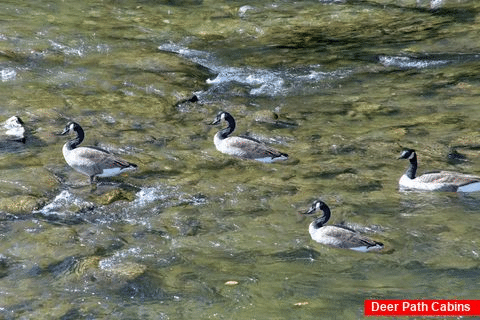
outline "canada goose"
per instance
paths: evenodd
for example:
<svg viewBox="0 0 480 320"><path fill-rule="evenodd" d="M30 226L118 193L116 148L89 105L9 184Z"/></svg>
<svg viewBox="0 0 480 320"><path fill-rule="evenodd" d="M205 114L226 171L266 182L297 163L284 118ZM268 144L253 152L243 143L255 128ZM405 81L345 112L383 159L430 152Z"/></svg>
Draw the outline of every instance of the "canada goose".
<svg viewBox="0 0 480 320"><path fill-rule="evenodd" d="M62 151L67 164L77 171L90 177L90 184L94 182L96 177L109 177L114 176L126 171L136 170L137 165L128 162L115 156L107 151L100 148L90 146L84 147L77 147L84 140L84 131L78 123L74 122L69 122L63 131L60 135L64 135L68 133L75 133L76 137L64 144Z"/></svg>
<svg viewBox="0 0 480 320"><path fill-rule="evenodd" d="M216 148L220 152L244 159L251 159L267 163L288 159L288 155L269 147L257 140L252 138L239 136L229 137L229 136L235 129L235 121L229 112L221 111L216 117L212 124L213 125L219 124L223 120L227 122L228 126L215 134L214 141Z"/></svg>
<svg viewBox="0 0 480 320"><path fill-rule="evenodd" d="M417 156L415 150L411 149L404 149L398 159L407 159L410 161L410 165L404 174L400 177L399 184L400 188L416 190L435 191L466 192L471 192L480 191L480 177L449 171L441 171L429 172L417 177L416 178L417 164Z"/></svg>
<svg viewBox="0 0 480 320"><path fill-rule="evenodd" d="M330 226L332 225L325 226L329 219L331 214L329 207L322 200L316 200L309 210L303 214L308 215L313 214L319 210L323 212L322 216L316 218L309 226L309 232L312 239L319 243L338 248L350 249L356 251L362 252L377 251L383 249L384 247L382 243L372 240L360 234L354 230L343 226Z"/></svg>

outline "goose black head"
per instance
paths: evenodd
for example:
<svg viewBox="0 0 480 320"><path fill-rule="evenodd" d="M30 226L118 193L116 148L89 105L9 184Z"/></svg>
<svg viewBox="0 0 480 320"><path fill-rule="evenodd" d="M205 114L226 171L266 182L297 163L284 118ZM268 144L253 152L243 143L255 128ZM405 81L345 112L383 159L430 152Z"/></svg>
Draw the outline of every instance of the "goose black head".
<svg viewBox="0 0 480 320"><path fill-rule="evenodd" d="M219 124L222 120L224 120L230 124L233 122L234 124L234 120L232 116L228 112L222 111L218 113L211 125L215 125Z"/></svg>
<svg viewBox="0 0 480 320"><path fill-rule="evenodd" d="M321 200L316 200L312 205L308 211L304 213L304 214L308 215L313 214L319 210L322 211L326 211L324 210L329 208L328 207L326 203Z"/></svg>
<svg viewBox="0 0 480 320"><path fill-rule="evenodd" d="M321 211L325 213L327 210L329 213L329 209L328 206L324 202L320 200L316 200L308 211L303 214L308 215L310 215L315 213L320 210Z"/></svg>
<svg viewBox="0 0 480 320"><path fill-rule="evenodd" d="M65 135L74 132L78 132L82 130L83 131L81 127L78 123L72 121L68 123L67 124L64 129L59 135Z"/></svg>
<svg viewBox="0 0 480 320"><path fill-rule="evenodd" d="M414 149L404 149L401 154L399 158L397 159L408 159L410 160L414 158L416 154Z"/></svg>
<svg viewBox="0 0 480 320"><path fill-rule="evenodd" d="M317 212L318 211L322 211L322 215L319 217L315 217L314 224L315 228L320 228L325 224L327 223L330 218L331 213L329 208L326 203L320 200L316 200L308 211L303 214L306 215L311 215Z"/></svg>

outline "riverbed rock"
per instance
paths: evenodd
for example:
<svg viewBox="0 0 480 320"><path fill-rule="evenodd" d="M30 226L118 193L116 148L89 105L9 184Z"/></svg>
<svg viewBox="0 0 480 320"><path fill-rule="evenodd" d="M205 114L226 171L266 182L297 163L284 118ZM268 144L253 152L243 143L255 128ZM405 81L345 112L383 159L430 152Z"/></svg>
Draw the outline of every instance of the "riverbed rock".
<svg viewBox="0 0 480 320"><path fill-rule="evenodd" d="M25 143L25 130L23 121L17 116L13 116L9 118L2 124L2 130L0 133L0 139L4 137L1 136L4 135L6 140L11 141L13 141Z"/></svg>
<svg viewBox="0 0 480 320"><path fill-rule="evenodd" d="M89 199L91 200L98 203L102 205L108 205L113 203L117 201L126 201L130 202L134 200L135 198L135 194L134 192L130 192L122 189L114 189L98 196L93 196Z"/></svg>
<svg viewBox="0 0 480 320"><path fill-rule="evenodd" d="M37 210L44 205L47 199L42 197L37 197L26 195L19 195L17 196L8 197L4 198L0 198L0 210L8 213L17 215L22 214L26 214L30 213L35 210Z"/></svg>
<svg viewBox="0 0 480 320"><path fill-rule="evenodd" d="M2 123L0 125L0 152L3 151L13 152L23 149L26 139L25 134L25 129L23 121L17 116L12 116Z"/></svg>

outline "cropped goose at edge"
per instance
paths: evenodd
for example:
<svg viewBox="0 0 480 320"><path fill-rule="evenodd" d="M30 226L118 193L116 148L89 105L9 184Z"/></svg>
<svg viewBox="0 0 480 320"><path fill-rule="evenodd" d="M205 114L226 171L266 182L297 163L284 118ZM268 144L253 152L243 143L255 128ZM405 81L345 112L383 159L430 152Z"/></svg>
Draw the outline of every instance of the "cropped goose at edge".
<svg viewBox="0 0 480 320"><path fill-rule="evenodd" d="M406 171L400 178L399 183L400 188L412 190L437 191L464 192L473 192L480 191L480 176L469 175L451 171L434 171L426 173L420 176L416 176L417 167L418 167L416 151L412 149L405 149L400 156L399 159L408 159L410 164Z"/></svg>

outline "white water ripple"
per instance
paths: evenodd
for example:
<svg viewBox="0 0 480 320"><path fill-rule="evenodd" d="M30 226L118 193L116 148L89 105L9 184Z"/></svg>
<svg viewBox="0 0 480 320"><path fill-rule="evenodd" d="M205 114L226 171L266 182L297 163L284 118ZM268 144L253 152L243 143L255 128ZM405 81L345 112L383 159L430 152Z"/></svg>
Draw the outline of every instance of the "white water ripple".
<svg viewBox="0 0 480 320"><path fill-rule="evenodd" d="M278 96L286 96L293 93L297 94L300 87L311 86L315 86L325 80L334 80L344 78L353 72L349 70L340 70L329 72L323 72L320 65L312 65L307 67L297 68L289 68L273 70L248 67L232 67L222 65L212 54L197 50L193 50L174 44L164 44L159 46L159 50L177 53L185 58L211 70L217 74L215 78L206 80L208 84L213 85L205 92L196 92L195 94L200 98L211 95L217 96L219 94L231 94L231 86L239 85L247 88L251 96L265 96L269 97Z"/></svg>
<svg viewBox="0 0 480 320"><path fill-rule="evenodd" d="M431 67L443 65L450 63L451 61L446 60L442 60L414 58L405 56L379 56L379 62L383 65L387 67L396 67L408 69L413 68L421 69Z"/></svg>
<svg viewBox="0 0 480 320"><path fill-rule="evenodd" d="M71 193L67 190L63 190L48 204L42 208L38 210L34 211L34 213L40 213L46 216L49 215L64 215L68 214L69 210L72 206L79 207L93 206L94 204L77 197Z"/></svg>
<svg viewBox="0 0 480 320"><path fill-rule="evenodd" d="M17 72L12 68L6 68L1 70L0 71L0 79L3 83L4 82L15 79L17 74Z"/></svg>

